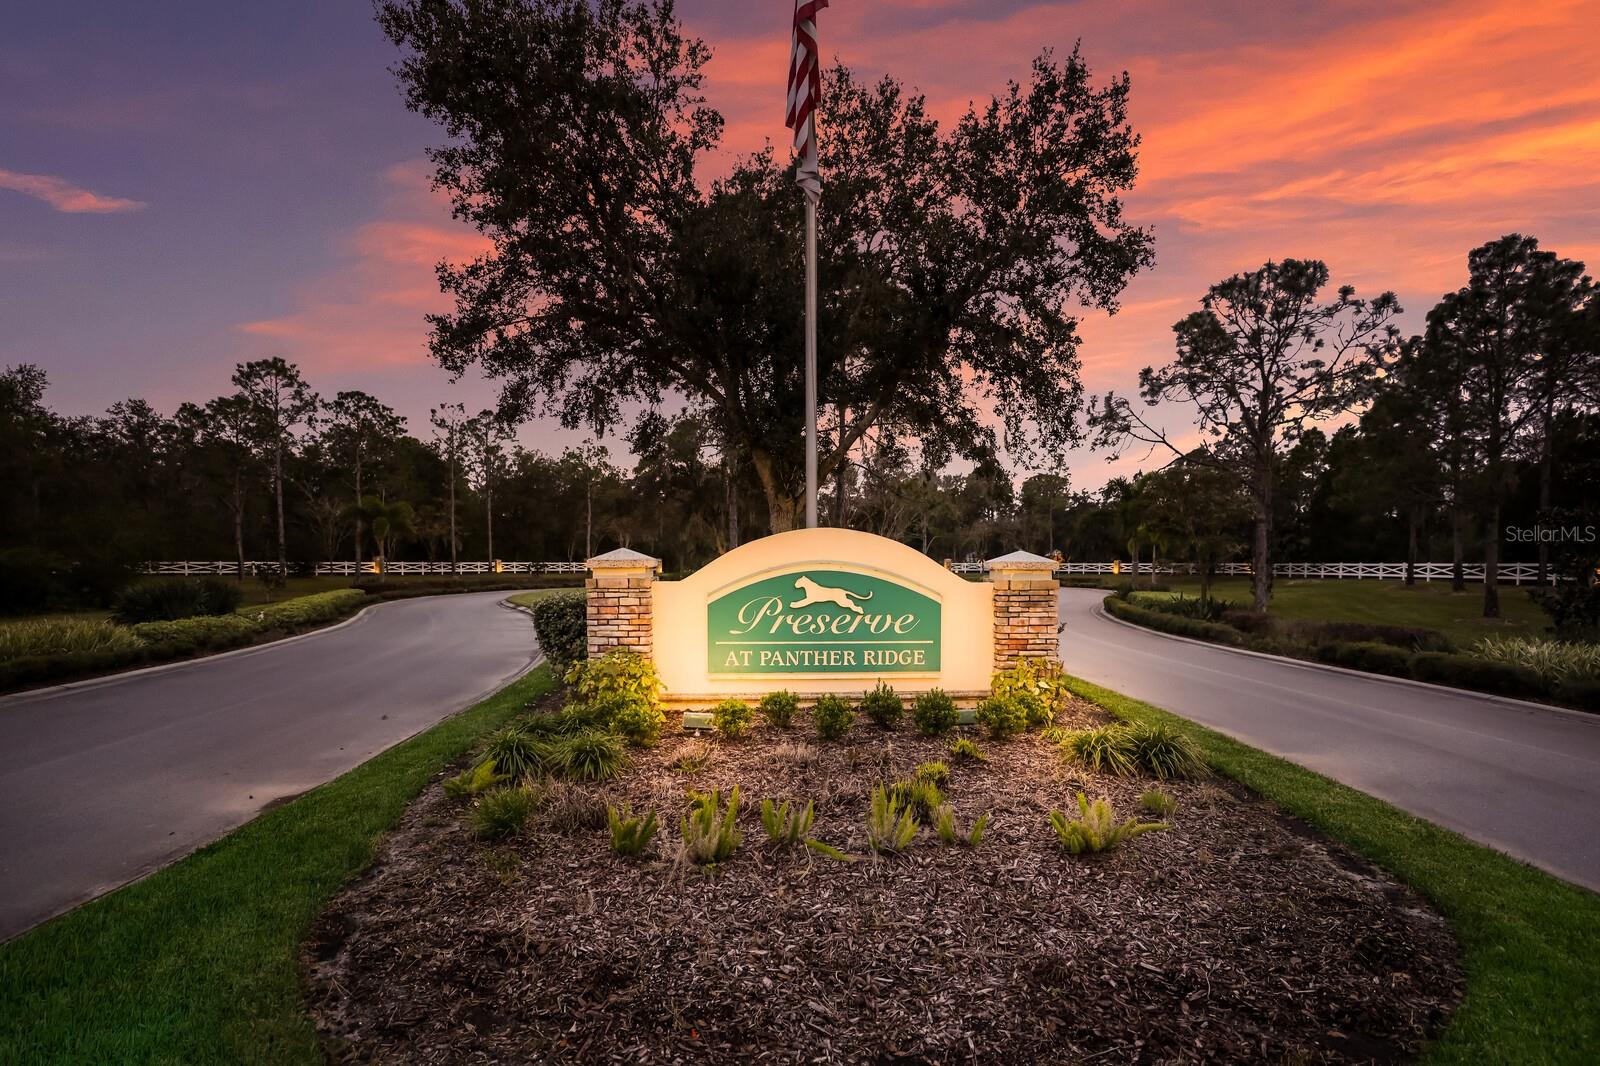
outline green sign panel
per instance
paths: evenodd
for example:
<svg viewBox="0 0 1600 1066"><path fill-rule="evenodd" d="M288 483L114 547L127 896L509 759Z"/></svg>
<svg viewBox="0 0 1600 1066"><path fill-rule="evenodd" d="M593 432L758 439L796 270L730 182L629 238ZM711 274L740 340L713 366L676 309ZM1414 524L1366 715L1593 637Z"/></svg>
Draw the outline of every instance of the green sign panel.
<svg viewBox="0 0 1600 1066"><path fill-rule="evenodd" d="M941 605L925 594L883 578L833 570L803 569L755 581L722 595L708 604L708 668L711 674L792 673L848 673L937 672L940 668Z"/></svg>

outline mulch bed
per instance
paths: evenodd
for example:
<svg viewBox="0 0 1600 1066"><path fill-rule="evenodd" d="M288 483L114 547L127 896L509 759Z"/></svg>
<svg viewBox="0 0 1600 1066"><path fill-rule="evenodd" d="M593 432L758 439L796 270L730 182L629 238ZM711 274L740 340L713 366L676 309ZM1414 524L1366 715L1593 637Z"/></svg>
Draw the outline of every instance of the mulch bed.
<svg viewBox="0 0 1600 1066"><path fill-rule="evenodd" d="M1039 736L980 743L990 761L974 766L949 761L948 744L902 729L887 733L861 720L842 742L820 744L802 719L789 734L761 727L742 741L716 744L709 766L689 776L671 765L698 740L671 734L612 782L572 789L542 809L518 839L491 847L471 838L461 805L430 786L384 845L377 863L321 916L304 953L308 1000L334 1061L409 1062L1367 1062L1411 1059L1442 1026L1462 993L1458 948L1445 922L1408 890L1229 781L1175 782L1163 786L1179 803L1171 831L1146 834L1102 857L1071 857L1057 847L1044 812L1071 809L1080 788L1131 815L1148 781L1105 777L1072 768ZM980 848L942 847L929 828L902 857L870 858L863 824L872 785L905 778L931 758L951 763L950 797L962 828L985 810L993 817ZM732 860L710 873L673 861L686 789L728 788L741 785L743 844ZM758 808L764 796L816 801L815 836L862 858L851 865L766 843ZM597 797L661 810L663 827L644 859L614 856ZM1082 727L1108 720L1099 708L1075 703L1061 724Z"/></svg>

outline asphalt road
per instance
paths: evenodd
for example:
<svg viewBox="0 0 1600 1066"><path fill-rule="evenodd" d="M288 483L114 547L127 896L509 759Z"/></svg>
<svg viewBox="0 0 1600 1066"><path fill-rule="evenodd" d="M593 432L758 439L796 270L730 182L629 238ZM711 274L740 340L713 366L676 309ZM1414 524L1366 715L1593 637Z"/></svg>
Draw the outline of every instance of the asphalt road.
<svg viewBox="0 0 1600 1066"><path fill-rule="evenodd" d="M272 804L319 785L470 704L529 668L538 654L529 616L500 606L504 592L429 597L375 605L343 625L290 640L145 673L111 678L75 688L0 698L0 940L158 868L222 836Z"/></svg>
<svg viewBox="0 0 1600 1066"><path fill-rule="evenodd" d="M1169 710L1340 781L1590 889L1600 891L1600 718L1365 675L1355 676L1178 640L1112 620L1099 607L1105 592L1065 588L1062 594L1062 654L1066 668L1077 676Z"/></svg>

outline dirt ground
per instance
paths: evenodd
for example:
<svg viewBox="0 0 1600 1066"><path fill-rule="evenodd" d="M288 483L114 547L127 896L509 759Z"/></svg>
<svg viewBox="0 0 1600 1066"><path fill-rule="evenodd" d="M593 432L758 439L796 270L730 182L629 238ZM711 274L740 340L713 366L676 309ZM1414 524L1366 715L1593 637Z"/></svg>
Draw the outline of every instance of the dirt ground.
<svg viewBox="0 0 1600 1066"><path fill-rule="evenodd" d="M1445 922L1409 891L1226 780L1162 783L1178 804L1169 831L1148 833L1101 857L1070 856L1058 847L1045 812L1073 809L1076 792L1107 797L1128 816L1152 781L1101 776L1072 767L1039 735L980 744L989 761L963 765L948 759L949 742L859 722L841 742L819 743L804 715L788 733L761 726L741 741L711 743L709 764L690 774L673 765L705 743L673 732L610 783L556 789L516 839L490 846L471 837L463 805L431 785L385 843L373 868L332 903L304 949L307 996L334 1061L395 1063L1094 1062L1384 1062L1410 1059L1441 1028L1461 994L1458 948ZM902 780L931 758L950 763L948 795L963 829L985 811L992 819L979 848L945 847L928 827L902 856L873 858L864 840L868 796L876 782ZM713 872L675 861L687 790L741 787L743 846ZM816 802L814 836L859 858L851 864L767 842L758 813L763 797ZM606 802L660 810L662 829L642 859L612 854L603 812ZM1108 720L1100 709L1078 702L1060 722L1075 728Z"/></svg>

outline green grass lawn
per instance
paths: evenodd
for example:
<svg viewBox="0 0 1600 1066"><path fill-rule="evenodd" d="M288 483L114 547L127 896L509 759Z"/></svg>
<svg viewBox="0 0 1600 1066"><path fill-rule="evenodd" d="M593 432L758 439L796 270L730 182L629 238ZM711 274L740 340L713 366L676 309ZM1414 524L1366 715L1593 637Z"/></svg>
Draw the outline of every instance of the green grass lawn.
<svg viewBox="0 0 1600 1066"><path fill-rule="evenodd" d="M1600 896L1543 873L1367 795L1152 706L1074 678L1072 690L1126 720L1165 721L1189 733L1211 765L1355 850L1420 891L1449 919L1463 948L1467 988L1460 1010L1425 1062L1453 1064L1594 1063L1600 1036Z"/></svg>
<svg viewBox="0 0 1600 1066"><path fill-rule="evenodd" d="M1498 620L1482 619L1483 586L1469 583L1464 593L1452 593L1448 581L1420 582L1408 589L1401 581L1355 580L1277 579L1268 612L1289 619L1370 623L1429 628L1443 632L1464 649L1486 636L1538 635L1550 624L1547 615L1527 596L1527 587L1503 586L1500 591L1502 617ZM1251 599L1250 578L1221 578L1214 582L1213 595L1248 608ZM1162 579L1187 595L1196 595L1199 587L1199 579L1178 576Z"/></svg>
<svg viewBox="0 0 1600 1066"><path fill-rule="evenodd" d="M437 772L551 686L549 671L542 667L499 693L284 806L278 807L171 867L78 909L0 947L0 1063L321 1063L317 1035L303 1008L297 968L300 946L313 918L340 887L370 862L380 836Z"/></svg>
<svg viewBox="0 0 1600 1066"><path fill-rule="evenodd" d="M559 591L572 591L568 589L560 589L550 588L517 593L507 597L509 602L525 607L530 607L539 600Z"/></svg>

